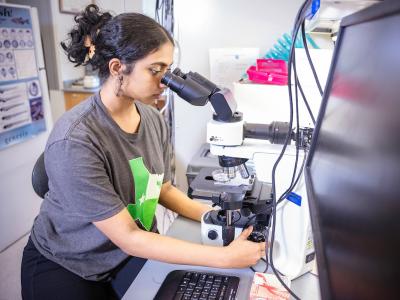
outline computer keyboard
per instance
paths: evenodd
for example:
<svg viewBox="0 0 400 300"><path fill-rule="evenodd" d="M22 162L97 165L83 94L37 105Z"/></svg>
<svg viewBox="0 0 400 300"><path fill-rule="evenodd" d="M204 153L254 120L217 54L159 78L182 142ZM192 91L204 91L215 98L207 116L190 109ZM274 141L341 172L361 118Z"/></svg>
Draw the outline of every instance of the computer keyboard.
<svg viewBox="0 0 400 300"><path fill-rule="evenodd" d="M233 276L229 276L213 273L209 273L193 271L176 270L169 273L162 284L155 297L154 300L232 300L236 299L236 294L240 278Z"/></svg>

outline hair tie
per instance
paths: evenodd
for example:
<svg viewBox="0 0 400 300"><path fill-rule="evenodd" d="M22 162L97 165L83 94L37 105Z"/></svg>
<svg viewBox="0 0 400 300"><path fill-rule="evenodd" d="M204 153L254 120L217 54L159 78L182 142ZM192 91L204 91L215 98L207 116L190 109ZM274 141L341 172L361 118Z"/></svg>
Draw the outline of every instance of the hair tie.
<svg viewBox="0 0 400 300"><path fill-rule="evenodd" d="M95 45L94 45L90 35L86 35L85 38L84 42L84 46L89 49L87 56L88 59L92 59L95 53ZM100 29L98 29L96 30L96 34L97 36L100 30Z"/></svg>
<svg viewBox="0 0 400 300"><path fill-rule="evenodd" d="M91 37L88 34L86 37L85 35L84 46L89 49L87 55L88 59L92 59L95 53L95 46L92 41Z"/></svg>

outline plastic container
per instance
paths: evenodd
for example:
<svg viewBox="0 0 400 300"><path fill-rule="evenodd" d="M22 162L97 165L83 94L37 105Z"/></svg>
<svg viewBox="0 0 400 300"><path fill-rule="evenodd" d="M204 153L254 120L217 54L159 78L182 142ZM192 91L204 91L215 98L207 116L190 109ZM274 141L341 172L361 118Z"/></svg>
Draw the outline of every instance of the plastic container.
<svg viewBox="0 0 400 300"><path fill-rule="evenodd" d="M276 73L284 75L288 74L286 61L277 59L257 59L257 71L268 72Z"/></svg>
<svg viewBox="0 0 400 300"><path fill-rule="evenodd" d="M288 79L288 75L286 62L284 60L270 59L257 59L257 63L256 66L250 66L247 71L249 78L252 82L264 84L287 85Z"/></svg>

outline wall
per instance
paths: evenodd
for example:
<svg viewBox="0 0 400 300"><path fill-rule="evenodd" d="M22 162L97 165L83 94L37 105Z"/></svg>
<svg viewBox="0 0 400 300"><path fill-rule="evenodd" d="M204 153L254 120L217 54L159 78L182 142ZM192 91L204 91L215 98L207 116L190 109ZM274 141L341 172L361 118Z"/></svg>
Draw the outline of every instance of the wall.
<svg viewBox="0 0 400 300"><path fill-rule="evenodd" d="M204 0L200 1L188 0L175 0L176 36L179 42L181 50L181 58L180 67L185 71L195 71L207 77L211 76L209 71L208 48L233 47L259 47L262 53L266 52L282 34L291 30L295 15L302 1L298 0L267 1L263 0L248 1L244 0ZM205 141L207 121L211 118L211 106L201 108L195 107L177 99L175 103L175 114L176 118L175 129L177 186L184 191L188 190L185 175L187 166L193 155Z"/></svg>
<svg viewBox="0 0 400 300"><path fill-rule="evenodd" d="M121 0L117 1L113 0L95 0L96 4L101 8L105 10L109 10L115 13L116 14L118 14L126 12L141 12L142 10L143 5L141 0Z"/></svg>
<svg viewBox="0 0 400 300"><path fill-rule="evenodd" d="M84 73L84 67L76 67L70 62L68 60L60 45L60 42L66 40L68 36L68 33L72 28L74 26L73 15L69 14L61 13L59 9L59 1L51 1L51 9L52 15L55 40L54 48L56 52L56 61L59 71L59 86L61 90L63 86L63 81L75 79L83 77Z"/></svg>

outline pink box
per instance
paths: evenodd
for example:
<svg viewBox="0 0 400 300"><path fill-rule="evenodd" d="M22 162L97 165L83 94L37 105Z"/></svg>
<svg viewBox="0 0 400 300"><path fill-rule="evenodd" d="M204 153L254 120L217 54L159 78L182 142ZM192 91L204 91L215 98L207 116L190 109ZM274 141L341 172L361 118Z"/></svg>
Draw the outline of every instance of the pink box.
<svg viewBox="0 0 400 300"><path fill-rule="evenodd" d="M266 84L287 85L287 81L288 75L286 62L284 60L268 59L257 59L257 66L252 66L248 68L247 73L250 80L257 83Z"/></svg>
<svg viewBox="0 0 400 300"><path fill-rule="evenodd" d="M272 59L257 59L257 71L268 72L281 74L286 75L288 74L286 61L282 60Z"/></svg>

